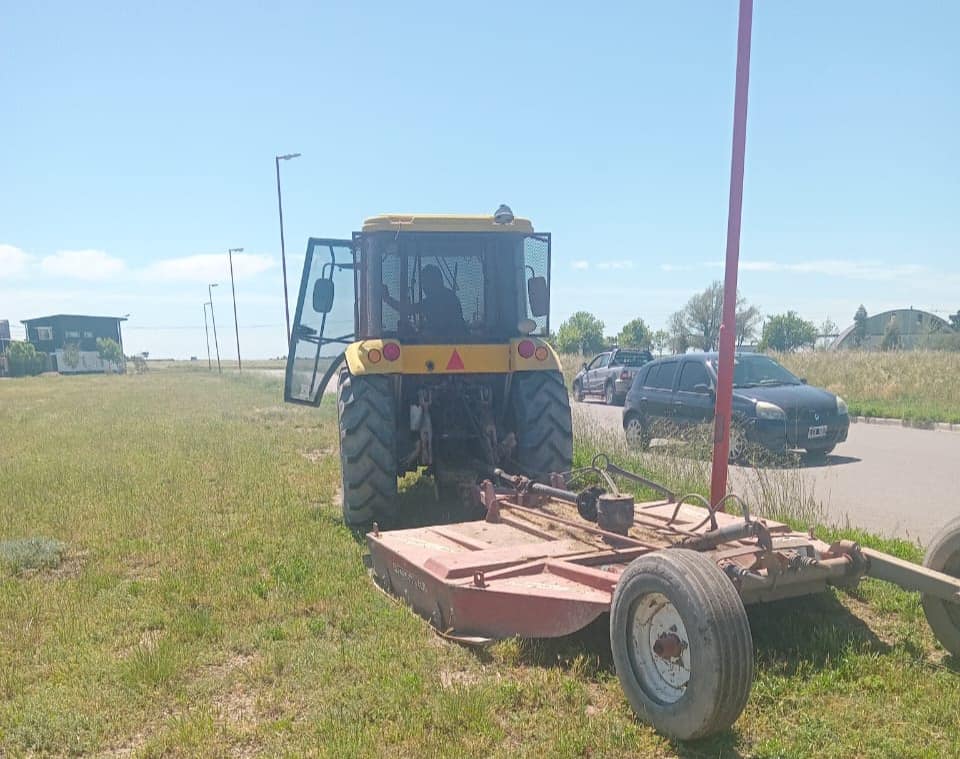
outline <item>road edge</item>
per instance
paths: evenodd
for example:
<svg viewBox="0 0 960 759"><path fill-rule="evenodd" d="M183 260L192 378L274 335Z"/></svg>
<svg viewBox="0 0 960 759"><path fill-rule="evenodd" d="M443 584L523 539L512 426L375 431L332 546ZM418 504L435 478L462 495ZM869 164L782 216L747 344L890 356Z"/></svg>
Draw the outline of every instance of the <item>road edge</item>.
<svg viewBox="0 0 960 759"><path fill-rule="evenodd" d="M884 426L895 426L935 431L960 432L960 424L954 424L942 422L928 422L894 418L873 417L857 416L851 415L850 418L851 423L855 423L870 424Z"/></svg>

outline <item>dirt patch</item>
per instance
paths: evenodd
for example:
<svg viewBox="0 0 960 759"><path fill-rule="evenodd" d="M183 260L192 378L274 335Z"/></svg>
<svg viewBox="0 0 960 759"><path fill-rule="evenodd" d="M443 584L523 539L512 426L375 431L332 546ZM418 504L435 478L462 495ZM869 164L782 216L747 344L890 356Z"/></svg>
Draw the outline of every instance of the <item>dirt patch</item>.
<svg viewBox="0 0 960 759"><path fill-rule="evenodd" d="M258 658L256 654L243 652L236 652L225 661L217 664L208 666L206 669L212 676L220 678L225 678L230 674L235 671L246 668L250 665Z"/></svg>

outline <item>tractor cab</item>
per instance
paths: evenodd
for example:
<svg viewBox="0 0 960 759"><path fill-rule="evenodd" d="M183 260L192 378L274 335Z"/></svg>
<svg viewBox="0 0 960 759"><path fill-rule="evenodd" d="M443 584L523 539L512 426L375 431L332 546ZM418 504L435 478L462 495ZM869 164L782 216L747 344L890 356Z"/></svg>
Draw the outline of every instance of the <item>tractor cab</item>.
<svg viewBox="0 0 960 759"><path fill-rule="evenodd" d="M285 396L288 401L317 405L346 347L356 341L384 339L411 345L446 344L469 345L505 343L524 336L546 337L549 331L550 234L536 234L529 220L516 218L505 205L492 216L384 215L368 218L350 240L311 238L308 244L290 348Z"/></svg>

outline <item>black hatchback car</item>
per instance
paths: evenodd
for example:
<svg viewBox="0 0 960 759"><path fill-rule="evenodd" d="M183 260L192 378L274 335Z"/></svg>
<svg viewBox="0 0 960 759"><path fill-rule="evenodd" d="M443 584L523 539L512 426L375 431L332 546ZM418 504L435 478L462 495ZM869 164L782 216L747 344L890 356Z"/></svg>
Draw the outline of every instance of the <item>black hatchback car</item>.
<svg viewBox="0 0 960 759"><path fill-rule="evenodd" d="M847 439L849 424L847 406L841 398L825 390L809 386L771 358L761 354L738 353L735 358L733 389L733 422L731 426L730 461L741 461L750 445L758 445L775 452L783 452L788 449L803 449L813 456L824 456ZM700 353L665 357L647 364L637 375L625 401L623 424L628 443L644 448L648 446L652 437L662 437L661 428L682 435L686 429L712 421L714 414L718 353Z"/></svg>

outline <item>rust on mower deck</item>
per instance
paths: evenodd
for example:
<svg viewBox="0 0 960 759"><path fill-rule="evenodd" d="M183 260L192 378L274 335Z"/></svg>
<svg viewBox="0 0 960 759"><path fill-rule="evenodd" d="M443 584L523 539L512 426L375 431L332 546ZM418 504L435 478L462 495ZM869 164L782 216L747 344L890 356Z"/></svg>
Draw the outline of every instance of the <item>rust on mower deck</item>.
<svg viewBox="0 0 960 759"><path fill-rule="evenodd" d="M497 490L487 481L481 489L487 519L461 523L369 533L367 539L376 580L389 593L403 599L443 634L472 641L513 637L556 637L576 632L610 609L612 596L623 571L638 557L672 547L695 549L713 559L736 587L745 605L823 591L829 585L855 584L866 571L869 563L856 543L841 542L831 545L772 520L756 520L668 499L635 504L632 525L622 534L605 530L581 517L576 506L557 498L515 489ZM540 486L541 491L562 493L561 489Z"/></svg>

